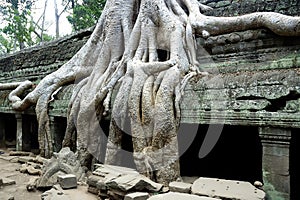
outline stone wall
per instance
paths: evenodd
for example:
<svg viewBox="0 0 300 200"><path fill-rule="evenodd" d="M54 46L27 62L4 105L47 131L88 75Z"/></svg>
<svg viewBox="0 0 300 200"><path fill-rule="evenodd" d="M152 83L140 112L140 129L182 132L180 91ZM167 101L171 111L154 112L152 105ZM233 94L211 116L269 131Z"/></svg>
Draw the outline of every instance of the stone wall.
<svg viewBox="0 0 300 200"><path fill-rule="evenodd" d="M93 29L87 29L79 32L59 39L51 42L43 43L37 46L31 47L15 53L0 57L0 83L12 82L17 81L23 81L26 79L37 82L43 77L60 67L74 55L88 39Z"/></svg>
<svg viewBox="0 0 300 200"><path fill-rule="evenodd" d="M292 15L294 16L299 15L300 11L300 1L296 0L200 0L198 1L215 9L214 10L206 13L204 13L208 15L221 16L234 16L251 13L254 12L268 12L272 11L284 14Z"/></svg>

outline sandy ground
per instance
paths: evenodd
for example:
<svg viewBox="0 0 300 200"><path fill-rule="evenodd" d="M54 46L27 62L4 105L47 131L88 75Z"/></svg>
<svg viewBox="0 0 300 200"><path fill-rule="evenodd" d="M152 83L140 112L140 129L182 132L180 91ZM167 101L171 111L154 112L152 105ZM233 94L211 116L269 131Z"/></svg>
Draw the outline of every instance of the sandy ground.
<svg viewBox="0 0 300 200"><path fill-rule="evenodd" d="M8 200L12 197L14 197L14 200L41 200L41 194L44 193L40 191L30 192L27 191L26 186L29 181L33 176L16 171L20 168L21 164L16 162L17 159L14 159L0 155L0 178L7 178L15 180L16 184L2 187L0 187L0 200ZM64 190L63 192L68 196L70 200L97 200L98 198L94 195L87 192L87 186L78 186L78 188L76 189Z"/></svg>

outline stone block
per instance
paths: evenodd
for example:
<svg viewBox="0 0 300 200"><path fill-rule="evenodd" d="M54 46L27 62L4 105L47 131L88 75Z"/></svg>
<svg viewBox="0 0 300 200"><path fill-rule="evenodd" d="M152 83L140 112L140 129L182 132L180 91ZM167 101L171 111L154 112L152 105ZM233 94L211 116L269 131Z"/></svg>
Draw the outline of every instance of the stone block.
<svg viewBox="0 0 300 200"><path fill-rule="evenodd" d="M0 181L0 186L5 186L12 185L16 184L15 180L14 180L7 178L1 178Z"/></svg>
<svg viewBox="0 0 300 200"><path fill-rule="evenodd" d="M207 178L203 178L201 177L193 183L192 188L192 192L193 194L218 198L224 199L247 200L261 200L265 199L265 192L257 188L248 182L240 181L227 180L223 179Z"/></svg>
<svg viewBox="0 0 300 200"><path fill-rule="evenodd" d="M22 163L33 162L35 161L35 158L30 156L22 156L18 158L18 162Z"/></svg>
<svg viewBox="0 0 300 200"><path fill-rule="evenodd" d="M64 175L59 175L57 176L57 180L61 187L64 189L76 188L77 186L77 179L75 175L71 174L66 174Z"/></svg>
<svg viewBox="0 0 300 200"><path fill-rule="evenodd" d="M180 182L171 182L170 181L169 186L170 191L175 192L186 193L190 193L192 184L188 183Z"/></svg>
<svg viewBox="0 0 300 200"><path fill-rule="evenodd" d="M150 193L142 192L134 192L136 193L131 193L126 195L124 199L125 200L146 200L150 197L149 194Z"/></svg>
<svg viewBox="0 0 300 200"><path fill-rule="evenodd" d="M219 199L207 197L194 195L190 194L179 193L173 192L168 192L170 193L155 195L149 198L148 200L180 200L217 200Z"/></svg>

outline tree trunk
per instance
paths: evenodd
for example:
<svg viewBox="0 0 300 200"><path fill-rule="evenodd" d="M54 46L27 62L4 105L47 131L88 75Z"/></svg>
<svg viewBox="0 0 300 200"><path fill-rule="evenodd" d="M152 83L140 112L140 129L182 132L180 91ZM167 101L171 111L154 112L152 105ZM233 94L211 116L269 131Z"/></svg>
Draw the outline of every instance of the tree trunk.
<svg viewBox="0 0 300 200"><path fill-rule="evenodd" d="M55 22L56 30L55 28L56 32L56 38L59 38L59 31L60 33L59 28L59 20L60 16L58 12L57 2L58 1L54 0L54 4L55 16Z"/></svg>
<svg viewBox="0 0 300 200"><path fill-rule="evenodd" d="M223 33L261 27L266 27L281 35L287 35L300 36L299 26L300 18L287 16L275 13L258 13L237 17L212 17L201 14L200 10L211 9L193 0L108 0L101 16L90 39L72 59L55 72L47 76L38 84L36 88L23 99L17 97L25 87L17 89L11 96L14 109L24 109L32 104L36 104L36 111L39 122L39 143L43 154L49 157L52 153L52 139L49 133L48 104L51 94L63 85L75 82L76 86L71 97L68 114L68 122L64 145L75 147L79 153L83 165L88 165L91 155L100 161L110 164L119 164L122 158L130 153L122 149L122 139L126 133L132 136L134 160L138 171L164 184L177 179L180 175L178 156L177 131L180 119L180 98L183 94L183 89L189 78L196 74L201 74L196 57L195 34L205 37ZM110 130L108 138L103 132L99 123L102 117L111 112L111 119ZM113 90L118 90L113 105L111 99Z"/></svg>

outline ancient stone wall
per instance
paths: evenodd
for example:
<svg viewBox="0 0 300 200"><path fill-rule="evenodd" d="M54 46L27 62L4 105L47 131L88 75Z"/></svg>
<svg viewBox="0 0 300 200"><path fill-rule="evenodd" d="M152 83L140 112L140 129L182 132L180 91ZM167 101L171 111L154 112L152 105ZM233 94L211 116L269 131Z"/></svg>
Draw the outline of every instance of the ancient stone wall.
<svg viewBox="0 0 300 200"><path fill-rule="evenodd" d="M268 12L272 11L284 14L293 15L299 15L300 11L300 1L296 0L200 0L198 1L215 9L204 14L218 16L234 16L251 13L254 12Z"/></svg>
<svg viewBox="0 0 300 200"><path fill-rule="evenodd" d="M23 81L27 79L36 82L40 80L43 77L57 69L61 66L73 56L81 47L85 43L89 37L92 31L91 29L87 29L79 32L59 39L54 41L40 44L40 45L25 49L21 51L1 57L0 58L0 83L12 82L17 81Z"/></svg>

